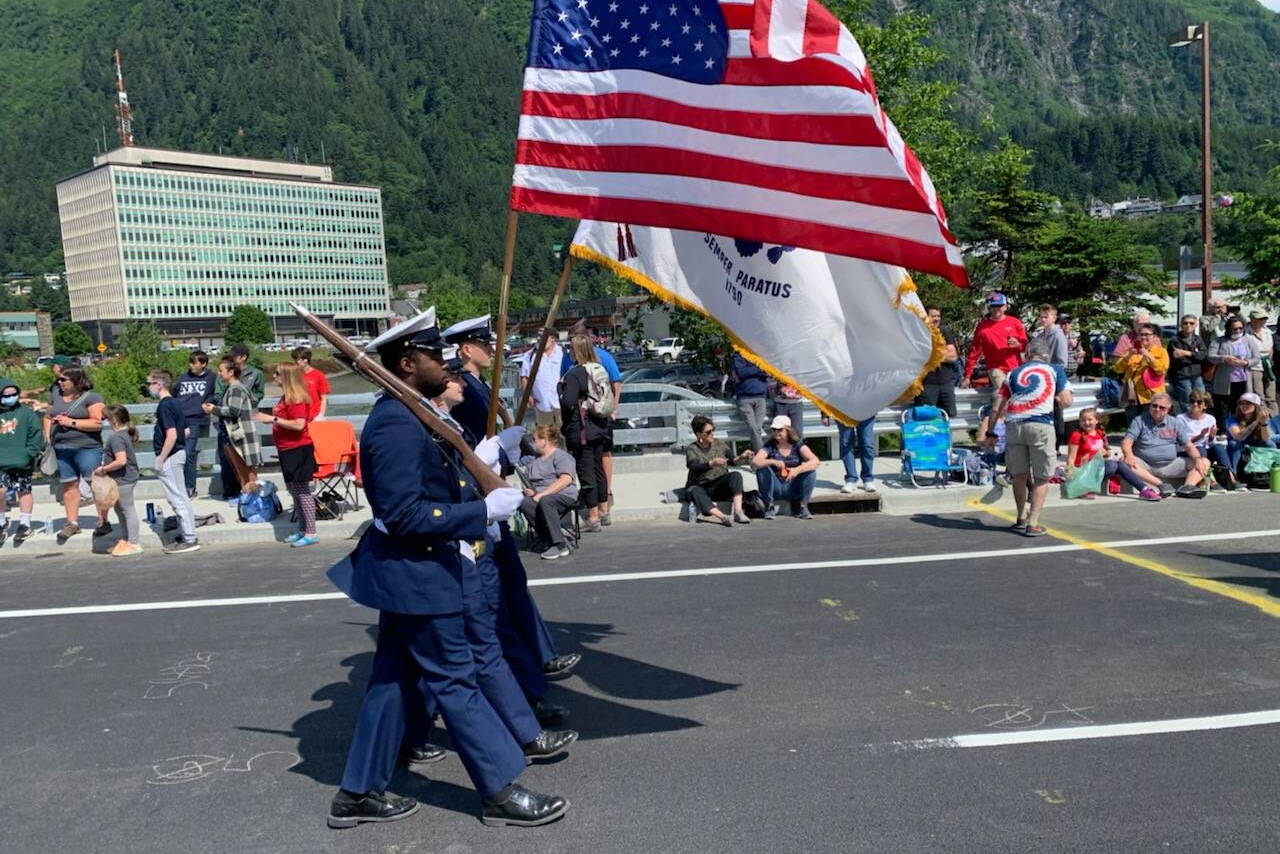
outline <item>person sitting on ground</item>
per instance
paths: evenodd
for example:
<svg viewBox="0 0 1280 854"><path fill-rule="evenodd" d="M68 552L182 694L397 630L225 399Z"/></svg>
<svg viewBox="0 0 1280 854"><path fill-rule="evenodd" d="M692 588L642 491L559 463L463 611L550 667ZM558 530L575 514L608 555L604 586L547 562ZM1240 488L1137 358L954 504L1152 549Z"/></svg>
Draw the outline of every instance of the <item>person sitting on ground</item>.
<svg viewBox="0 0 1280 854"><path fill-rule="evenodd" d="M540 556L544 559L553 560L568 556L570 552L562 527L561 518L577 503L578 489L575 479L576 464L572 456L559 446L559 429L553 424L537 425L533 433L534 455L522 457L519 461L526 484L523 490L525 497L519 509L546 547Z"/></svg>
<svg viewBox="0 0 1280 854"><path fill-rule="evenodd" d="M1192 438L1171 414L1172 399L1170 395L1163 393L1152 398L1147 410L1132 421L1122 442L1122 459L1146 485L1138 496L1145 500L1158 500L1176 494L1181 497L1203 498L1206 493L1201 483L1209 471L1209 460L1201 456ZM1176 490L1166 481L1185 477L1184 485Z"/></svg>
<svg viewBox="0 0 1280 854"><path fill-rule="evenodd" d="M1130 422L1144 411L1154 396L1166 392L1166 376L1170 363L1169 355L1161 343L1158 325L1144 322L1138 326L1134 343L1129 352L1116 360L1116 368L1125 391L1126 417Z"/></svg>
<svg viewBox="0 0 1280 854"><path fill-rule="evenodd" d="M1214 460L1213 449L1218 432L1216 420L1209 411L1212 403L1212 396L1202 389L1189 392L1185 411L1176 416L1179 425L1191 439L1203 458Z"/></svg>
<svg viewBox="0 0 1280 854"><path fill-rule="evenodd" d="M1249 449L1257 447L1275 448L1277 444L1269 425L1268 413L1259 396L1251 391L1241 395L1234 412L1227 420L1227 445L1214 445L1214 461L1228 470L1232 477L1228 481L1235 489L1242 490L1246 488L1243 484L1243 466L1247 459Z"/></svg>
<svg viewBox="0 0 1280 854"><path fill-rule="evenodd" d="M1139 492L1147 485L1122 461L1108 458L1110 448L1106 433L1100 428L1100 421L1096 409L1090 407L1081 410L1079 414L1079 429L1071 434L1068 440L1068 450L1066 466L1067 477L1070 478L1076 469L1100 455L1104 461L1104 478L1118 476ZM1093 500L1097 495L1091 492L1081 496L1081 498Z"/></svg>
<svg viewBox="0 0 1280 854"><path fill-rule="evenodd" d="M770 426L772 437L752 458L751 464L756 473L759 493L766 506L764 519L773 519L777 512L775 497L784 497L793 504L793 512L801 519L812 519L809 503L817 479L818 457L801 441L787 416L776 416Z"/></svg>
<svg viewBox="0 0 1280 854"><path fill-rule="evenodd" d="M0 380L0 545L11 532L15 547L21 545L31 534L31 520L34 503L32 484L37 463L45 445L41 417L31 408L20 402L21 392L19 386L10 380ZM16 527L10 530L8 512L8 496L11 492L17 497L19 516Z"/></svg>
<svg viewBox="0 0 1280 854"><path fill-rule="evenodd" d="M741 474L728 468L730 464L742 461L750 452L746 452L733 459L727 443L714 437L714 424L706 415L696 415L690 422L695 441L686 447L686 463L688 474L685 488L689 499L695 504L700 520L716 522L730 528L734 520L742 524L750 524L743 508L743 487ZM733 515L732 519L717 507L714 501L731 498Z"/></svg>
<svg viewBox="0 0 1280 854"><path fill-rule="evenodd" d="M116 482L118 497L114 507L124 534L109 553L113 556L125 557L143 554L143 549L140 544L140 523L133 497L134 487L140 477L135 452L138 435L127 409L123 405L113 404L104 407L105 422L100 465L93 471L94 475L113 477Z"/></svg>

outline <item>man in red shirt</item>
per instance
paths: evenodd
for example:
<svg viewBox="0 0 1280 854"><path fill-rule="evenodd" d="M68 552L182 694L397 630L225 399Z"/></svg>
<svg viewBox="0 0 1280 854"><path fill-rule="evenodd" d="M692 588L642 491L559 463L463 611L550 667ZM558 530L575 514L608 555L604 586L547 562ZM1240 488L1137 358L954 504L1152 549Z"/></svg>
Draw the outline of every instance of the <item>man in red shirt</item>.
<svg viewBox="0 0 1280 854"><path fill-rule="evenodd" d="M994 390L998 385L993 372L1000 371L1000 380L1022 361L1021 356L1028 343L1028 335L1021 321L1015 316L1007 315L1008 299L1003 293L995 292L988 297L988 315L978 323L966 361L962 388L970 388L972 375L980 356L984 359Z"/></svg>
<svg viewBox="0 0 1280 854"><path fill-rule="evenodd" d="M309 347L298 347L291 351L291 355L296 364L302 369L304 381L311 400L311 407L309 420L317 420L323 417L327 408L327 397L331 392L331 388L326 376L323 372L311 366L310 361L312 353Z"/></svg>

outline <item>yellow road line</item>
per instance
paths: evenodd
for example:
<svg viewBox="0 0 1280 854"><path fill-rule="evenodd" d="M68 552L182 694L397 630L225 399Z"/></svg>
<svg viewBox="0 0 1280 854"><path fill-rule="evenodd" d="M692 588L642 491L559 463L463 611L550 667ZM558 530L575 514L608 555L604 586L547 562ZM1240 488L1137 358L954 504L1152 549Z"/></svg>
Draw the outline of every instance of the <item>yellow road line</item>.
<svg viewBox="0 0 1280 854"><path fill-rule="evenodd" d="M1268 595L1248 591L1227 583L1174 569L1156 561L1128 554L1058 529L1046 527L1049 535L1082 548L1181 582L1195 588L1253 606L1270 616L1280 618L1280 602ZM1014 514L983 504L978 498L968 501L969 508L982 511L1010 522L1016 521Z"/></svg>

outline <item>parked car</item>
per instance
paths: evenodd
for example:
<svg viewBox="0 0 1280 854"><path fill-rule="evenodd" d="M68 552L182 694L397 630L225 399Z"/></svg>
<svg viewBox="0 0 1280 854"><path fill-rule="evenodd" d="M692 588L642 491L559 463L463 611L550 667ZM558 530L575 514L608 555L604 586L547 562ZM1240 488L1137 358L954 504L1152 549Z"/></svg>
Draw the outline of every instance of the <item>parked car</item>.
<svg viewBox="0 0 1280 854"><path fill-rule="evenodd" d="M665 363L670 363L676 361L684 350L683 339L672 337L660 339L650 350L651 356Z"/></svg>

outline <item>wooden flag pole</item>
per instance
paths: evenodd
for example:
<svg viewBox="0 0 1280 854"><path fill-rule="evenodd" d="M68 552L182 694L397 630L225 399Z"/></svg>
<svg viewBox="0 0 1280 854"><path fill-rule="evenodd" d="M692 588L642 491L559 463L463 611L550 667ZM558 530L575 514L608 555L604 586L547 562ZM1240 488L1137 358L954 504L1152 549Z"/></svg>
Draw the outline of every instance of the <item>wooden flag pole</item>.
<svg viewBox="0 0 1280 854"><path fill-rule="evenodd" d="M515 426L522 424L530 399L535 379L538 373L548 338L553 333L555 320L562 300L567 290L575 262L573 254L568 255L550 305L545 324L539 339L530 368L528 381L521 397L514 419Z"/></svg>
<svg viewBox="0 0 1280 854"><path fill-rule="evenodd" d="M509 211L501 288L496 331L497 337L493 365L493 373L487 427L487 436L495 436L498 413L500 405L500 389L504 358L510 290L518 225L518 213L514 209Z"/></svg>

